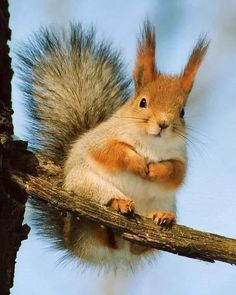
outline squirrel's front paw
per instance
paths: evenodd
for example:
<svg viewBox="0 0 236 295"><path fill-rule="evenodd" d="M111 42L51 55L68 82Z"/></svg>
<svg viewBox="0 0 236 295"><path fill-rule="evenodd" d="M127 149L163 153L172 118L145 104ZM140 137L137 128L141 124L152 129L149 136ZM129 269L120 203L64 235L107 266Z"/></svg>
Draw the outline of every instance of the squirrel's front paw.
<svg viewBox="0 0 236 295"><path fill-rule="evenodd" d="M171 162L169 161L161 161L163 162L153 163L149 164L149 172L147 178L151 181L164 181L168 180L171 176L173 172L174 168Z"/></svg>
<svg viewBox="0 0 236 295"><path fill-rule="evenodd" d="M128 167L128 171L129 170L138 175L142 177L142 178L146 178L148 174L149 171L148 166L146 163L145 159L138 155L135 155L129 163Z"/></svg>
<svg viewBox="0 0 236 295"><path fill-rule="evenodd" d="M123 214L128 214L133 213L134 209L134 202L131 200L123 199L119 199L113 198L108 202L108 206L112 207L114 209L119 212Z"/></svg>
<svg viewBox="0 0 236 295"><path fill-rule="evenodd" d="M151 217L154 222L155 223L162 226L170 226L176 223L176 217L175 213L167 211L156 211L158 212L154 212L148 215L150 219Z"/></svg>

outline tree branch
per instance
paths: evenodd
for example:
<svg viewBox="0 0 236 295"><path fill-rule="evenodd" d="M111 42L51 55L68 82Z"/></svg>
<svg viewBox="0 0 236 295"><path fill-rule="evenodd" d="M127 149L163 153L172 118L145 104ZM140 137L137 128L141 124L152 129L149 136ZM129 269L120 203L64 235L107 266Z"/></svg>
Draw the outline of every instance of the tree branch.
<svg viewBox="0 0 236 295"><path fill-rule="evenodd" d="M0 0L0 67L1 71L0 80L0 129L1 141L2 143L3 135L8 138L9 136L13 134L13 127L12 120L11 116L13 112L12 110L11 97L11 80L13 72L11 68L11 59L9 55L9 47L7 43L9 39L10 41L11 32L8 25L9 23L8 0Z"/></svg>
<svg viewBox="0 0 236 295"><path fill-rule="evenodd" d="M236 264L236 240L217 235L210 233L198 231L181 225L174 225L170 230L164 230L159 226L155 225L152 221L142 216L136 216L129 218L121 215L109 208L101 205L83 196L76 196L63 191L61 187L62 180L61 176L62 172L61 168L45 158L38 155L39 166L37 167L38 175L36 176L28 175L27 179L22 175L16 174L12 175L13 179L19 184L26 189L27 193L33 197L48 203L59 209L68 211L79 216L84 217L110 227L119 232L126 239L144 246L154 248L187 257L194 258L210 262L219 261Z"/></svg>
<svg viewBox="0 0 236 295"><path fill-rule="evenodd" d="M6 169L7 159L10 161L9 156L10 150L6 147L10 147L11 139L13 133L12 114L13 113L11 99L11 80L13 72L11 66L11 59L9 55L9 50L8 41L10 40L11 32L9 28L9 21L8 0L0 0L0 67L1 71L0 78L0 295L6 295L10 294L10 289L13 285L14 272L15 268L15 259L22 240L27 238L29 227L26 225L22 225L24 216L24 205L27 199L27 193L15 183L10 180Z"/></svg>

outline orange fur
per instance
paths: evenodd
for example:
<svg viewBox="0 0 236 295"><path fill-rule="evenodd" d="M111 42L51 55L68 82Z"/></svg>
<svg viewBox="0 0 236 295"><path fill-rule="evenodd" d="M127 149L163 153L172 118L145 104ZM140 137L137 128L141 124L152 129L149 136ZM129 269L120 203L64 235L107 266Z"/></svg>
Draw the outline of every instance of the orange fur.
<svg viewBox="0 0 236 295"><path fill-rule="evenodd" d="M97 149L92 152L92 156L99 164L103 166L103 168L113 173L117 171L123 170L130 171L141 176L145 177L149 171L144 159L141 156L137 154L133 147L126 143L115 140L112 140L108 142L107 141L106 145L99 149Z"/></svg>
<svg viewBox="0 0 236 295"><path fill-rule="evenodd" d="M164 161L158 162L160 163L155 163L149 164L149 173L147 178L151 181L155 181L159 183L166 188L170 188L170 189L179 187L181 184L184 178L185 174L186 166L184 162L180 160L175 160L171 159L173 160Z"/></svg>
<svg viewBox="0 0 236 295"><path fill-rule="evenodd" d="M163 226L169 226L174 224L175 222L176 224L176 216L174 212L164 211L156 211L158 212L153 212L148 215L149 219L150 218L156 223Z"/></svg>
<svg viewBox="0 0 236 295"><path fill-rule="evenodd" d="M115 239L115 234L112 229L104 226L98 225L93 227L95 228L94 229L93 234L97 242L102 245L112 249L118 249L118 246Z"/></svg>
<svg viewBox="0 0 236 295"><path fill-rule="evenodd" d="M119 212L123 214L128 214L134 211L134 202L132 200L122 199L118 199L114 198L109 201L108 206L112 207L114 209Z"/></svg>
<svg viewBox="0 0 236 295"><path fill-rule="evenodd" d="M198 69L203 59L204 55L205 55L209 44L208 43L203 37L202 39L200 39L194 48L192 53L189 58L188 62L184 70L182 77L182 86L185 92L189 92L191 90L194 79Z"/></svg>
<svg viewBox="0 0 236 295"><path fill-rule="evenodd" d="M155 56L155 31L153 26L147 21L144 26L143 32L141 40L139 40L137 52L136 62L133 75L135 84L135 92L138 93L141 87L142 87L146 84L154 80L156 75Z"/></svg>
<svg viewBox="0 0 236 295"><path fill-rule="evenodd" d="M175 113L177 116L185 104L187 96L191 90L196 74L205 55L209 44L205 38L200 38L192 52L182 74L173 76L160 73L156 67L155 56L155 31L153 26L148 22L146 22L143 30L141 39L139 40L136 61L133 75L135 86L135 90L134 103L136 98L139 100L143 97L148 98L149 102L149 106L151 106L153 112L158 116L158 112Z"/></svg>

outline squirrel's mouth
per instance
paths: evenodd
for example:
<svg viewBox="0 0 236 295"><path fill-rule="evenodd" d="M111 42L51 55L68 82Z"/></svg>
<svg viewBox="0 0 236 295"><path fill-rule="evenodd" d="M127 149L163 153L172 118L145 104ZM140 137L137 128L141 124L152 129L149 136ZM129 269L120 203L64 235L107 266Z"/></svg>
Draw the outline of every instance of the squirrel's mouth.
<svg viewBox="0 0 236 295"><path fill-rule="evenodd" d="M149 135L155 138L163 139L170 136L170 133L164 130L161 130L157 132L148 132Z"/></svg>
<svg viewBox="0 0 236 295"><path fill-rule="evenodd" d="M173 129L171 126L167 128L151 128L148 130L147 131L148 135L151 135L152 137L161 138L166 138L172 135L173 133Z"/></svg>
<svg viewBox="0 0 236 295"><path fill-rule="evenodd" d="M150 136L157 139L158 137L159 139L163 138L163 134L159 133L157 134L149 134Z"/></svg>
<svg viewBox="0 0 236 295"><path fill-rule="evenodd" d="M155 132L151 131L147 133L150 135L154 137L160 138L163 137L163 130L159 130L161 131Z"/></svg>

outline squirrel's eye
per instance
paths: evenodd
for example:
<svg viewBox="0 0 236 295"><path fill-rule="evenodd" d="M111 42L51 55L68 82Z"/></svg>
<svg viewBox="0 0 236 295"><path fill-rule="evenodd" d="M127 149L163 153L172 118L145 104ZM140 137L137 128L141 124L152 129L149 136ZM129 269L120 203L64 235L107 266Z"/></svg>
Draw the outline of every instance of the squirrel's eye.
<svg viewBox="0 0 236 295"><path fill-rule="evenodd" d="M180 113L180 117L183 118L185 114L185 112L183 108Z"/></svg>
<svg viewBox="0 0 236 295"><path fill-rule="evenodd" d="M147 102L145 98L142 98L139 104L139 107L142 108L146 108L147 106Z"/></svg>

